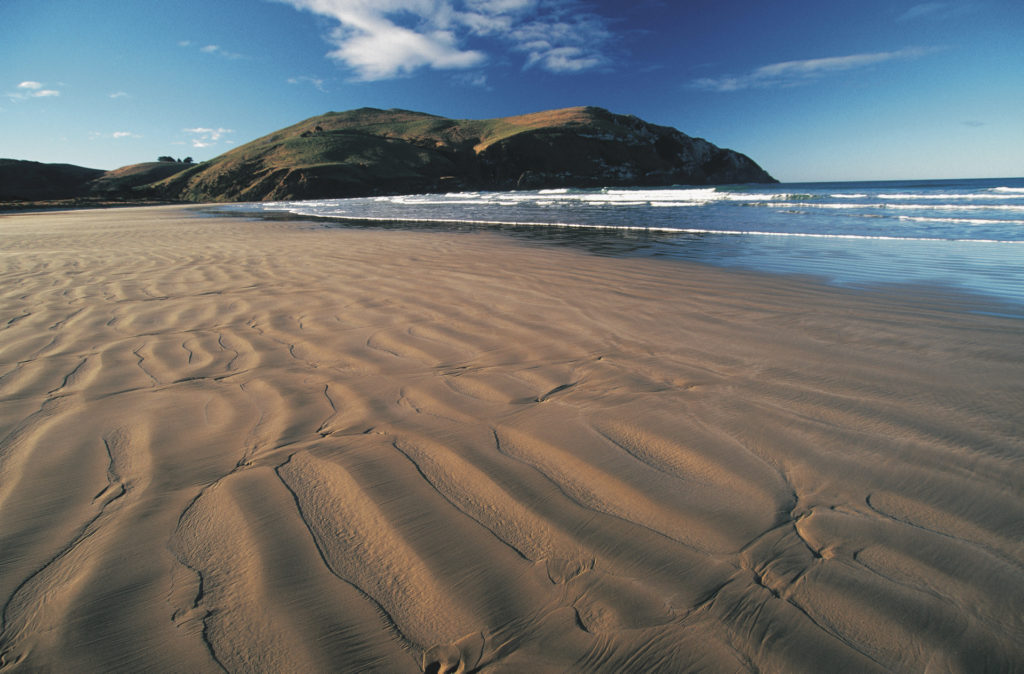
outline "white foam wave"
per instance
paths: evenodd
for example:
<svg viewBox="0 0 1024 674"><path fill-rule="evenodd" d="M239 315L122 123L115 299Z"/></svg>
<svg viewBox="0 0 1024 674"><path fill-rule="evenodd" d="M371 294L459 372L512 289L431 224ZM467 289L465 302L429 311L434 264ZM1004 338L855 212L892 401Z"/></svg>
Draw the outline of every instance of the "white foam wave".
<svg viewBox="0 0 1024 674"><path fill-rule="evenodd" d="M629 203L682 202L699 203L720 200L723 193L717 192L715 188L691 188L689 189L609 189L596 192L568 193L561 195L565 200L608 203Z"/></svg>
<svg viewBox="0 0 1024 674"><path fill-rule="evenodd" d="M872 241L907 241L949 243L992 244L1011 244L1024 245L1024 241L1018 240L924 237L800 232L787 232L748 230L733 230L702 228L683 228L616 225L601 225L567 222L546 222L507 220L415 217L382 217L344 214L337 211L325 211L309 208L311 202L302 202L302 207L293 203L277 202L260 204L260 210L286 210L300 217L314 217L347 222L372 222L391 223L498 226L604 230L651 233L803 238L808 239L857 240Z"/></svg>
<svg viewBox="0 0 1024 674"><path fill-rule="evenodd" d="M879 206L884 208L897 210L901 209L908 210L916 209L925 210L979 211L991 211L1024 212L1024 205L996 204L883 204Z"/></svg>
<svg viewBox="0 0 1024 674"><path fill-rule="evenodd" d="M970 193L929 194L925 193L880 193L876 196L880 199L917 200L962 200L985 199L1019 199L1024 197L1024 194L1016 192L994 193L996 192L974 192Z"/></svg>
<svg viewBox="0 0 1024 674"><path fill-rule="evenodd" d="M598 191L563 188L525 192L476 192L373 197L372 201L400 204L431 205L455 204L534 203L540 200L559 203L580 202L592 205L617 205L628 206L671 203L680 204L697 204L724 201L751 202L789 200L809 200L817 198L813 195L800 193L755 193L720 191L715 187L703 188L613 189L608 188Z"/></svg>
<svg viewBox="0 0 1024 674"><path fill-rule="evenodd" d="M771 203L755 204L773 208L810 208L823 209L846 210L855 210L874 209L880 206L877 204L860 204L838 203L819 203L797 202L769 202Z"/></svg>
<svg viewBox="0 0 1024 674"><path fill-rule="evenodd" d="M1024 190L1001 193L941 194L913 193L880 193L871 195L864 193L818 195L784 192L736 192L712 188L676 188L579 190L567 188L522 192L472 192L374 197L369 199L338 200L333 203L348 201L352 203L365 202L427 207L442 206L458 207L463 206L534 206L547 208L577 204L593 207L686 207L733 201L739 205L766 206L780 208L852 209L957 210L975 210L988 209L1024 212ZM972 200L979 200L987 203L965 203ZM858 204L852 200L868 200Z"/></svg>
<svg viewBox="0 0 1024 674"><path fill-rule="evenodd" d="M758 201L762 201L797 200L802 201L814 199L814 195L795 193L749 193L727 192L718 192L718 200L727 201L739 201L743 202Z"/></svg>
<svg viewBox="0 0 1024 674"><path fill-rule="evenodd" d="M985 219L959 218L938 218L918 216L897 216L899 220L904 221L923 222L942 223L972 225L1005 225L1009 224L1016 225L1024 225L1024 220L1007 220Z"/></svg>
<svg viewBox="0 0 1024 674"><path fill-rule="evenodd" d="M756 205L779 208L807 208L849 210L859 210L882 209L888 210L955 211L991 211L1024 212L1024 205L992 204L930 204L882 203L833 203L821 202L817 203L799 202L771 202Z"/></svg>

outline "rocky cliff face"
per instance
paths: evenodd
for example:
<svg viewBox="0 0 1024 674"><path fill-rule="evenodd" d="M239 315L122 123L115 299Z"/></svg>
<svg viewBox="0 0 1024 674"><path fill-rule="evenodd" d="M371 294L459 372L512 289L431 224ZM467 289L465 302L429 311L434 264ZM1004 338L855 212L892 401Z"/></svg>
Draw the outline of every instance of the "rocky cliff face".
<svg viewBox="0 0 1024 674"><path fill-rule="evenodd" d="M490 120L454 120L412 111L365 109L322 115L278 131L151 186L149 195L196 201L247 201L324 198L474 189L493 190L565 187L776 182L750 158L671 128L650 124L632 116L617 115L596 107L565 109Z"/></svg>

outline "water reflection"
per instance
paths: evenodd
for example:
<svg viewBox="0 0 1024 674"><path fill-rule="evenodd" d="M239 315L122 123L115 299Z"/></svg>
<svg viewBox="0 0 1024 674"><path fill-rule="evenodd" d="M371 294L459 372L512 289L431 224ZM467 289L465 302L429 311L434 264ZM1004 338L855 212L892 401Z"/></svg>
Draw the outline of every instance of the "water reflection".
<svg viewBox="0 0 1024 674"><path fill-rule="evenodd" d="M978 241L892 240L824 238L759 235L652 231L648 230L524 225L402 221L398 222L350 220L277 212L264 212L257 215L266 219L317 221L329 227L421 231L470 232L500 232L528 244L565 246L608 257L660 257L756 271L814 277L832 285L865 288L920 286L978 295L976 303L980 310L1024 318L1024 245ZM234 215L253 217L253 212L239 212ZM219 209L217 215L233 214ZM990 306L993 300L1000 306L994 309Z"/></svg>

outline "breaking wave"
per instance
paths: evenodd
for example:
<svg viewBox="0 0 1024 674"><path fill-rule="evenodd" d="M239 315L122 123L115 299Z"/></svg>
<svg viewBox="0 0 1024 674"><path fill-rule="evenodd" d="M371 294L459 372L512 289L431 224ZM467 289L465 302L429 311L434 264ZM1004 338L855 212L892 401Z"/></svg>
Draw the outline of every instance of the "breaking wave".
<svg viewBox="0 0 1024 674"><path fill-rule="evenodd" d="M542 232L549 241L558 231L573 232L574 242L587 230L597 233L616 232L630 240L630 255L644 249L650 254L697 258L716 264L747 266L763 270L816 274L840 283L936 281L1024 304L1024 179L994 180L803 184L708 187L680 186L659 188L549 189L530 191L446 193L225 205L217 210L244 213L282 213L348 224L386 224L414 227L527 229Z"/></svg>

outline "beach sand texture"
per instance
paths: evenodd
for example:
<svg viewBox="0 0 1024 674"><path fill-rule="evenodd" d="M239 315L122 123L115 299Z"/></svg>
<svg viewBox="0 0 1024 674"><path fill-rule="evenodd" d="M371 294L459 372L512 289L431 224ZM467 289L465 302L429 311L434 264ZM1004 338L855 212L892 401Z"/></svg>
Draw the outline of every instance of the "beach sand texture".
<svg viewBox="0 0 1024 674"><path fill-rule="evenodd" d="M938 304L656 259L616 259L514 241L496 234L323 228L313 223L202 217L180 207L164 207L0 216L0 670L7 671L686 671L1018 671L1024 667L1024 336L1020 320L953 312Z"/></svg>

